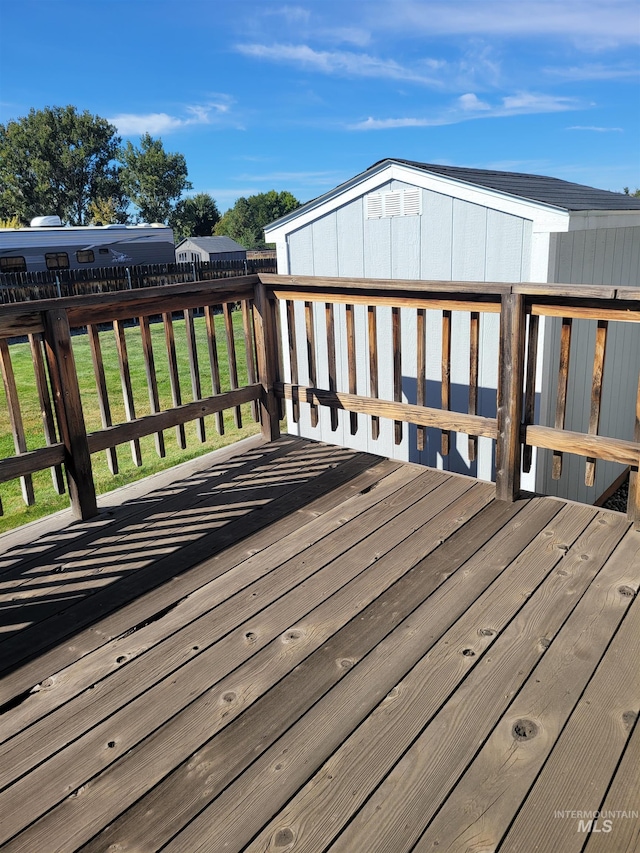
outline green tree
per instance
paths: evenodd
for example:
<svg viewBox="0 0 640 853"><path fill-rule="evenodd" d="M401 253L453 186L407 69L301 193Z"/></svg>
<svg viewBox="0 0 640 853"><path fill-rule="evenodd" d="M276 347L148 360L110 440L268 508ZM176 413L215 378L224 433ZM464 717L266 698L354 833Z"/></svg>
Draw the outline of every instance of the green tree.
<svg viewBox="0 0 640 853"><path fill-rule="evenodd" d="M212 236L214 227L220 219L220 213L213 197L206 193L199 193L194 196L183 199L178 202L169 219L169 223L173 229L175 241L191 236Z"/></svg>
<svg viewBox="0 0 640 853"><path fill-rule="evenodd" d="M129 141L121 151L119 157L121 164L120 178L123 190L138 210L140 221L167 223L177 200L184 190L191 189L192 185L187 178L188 173L184 155L177 153L167 153L164 149L161 139L153 139L150 134L146 133L141 136L139 149L135 147Z"/></svg>
<svg viewBox="0 0 640 853"><path fill-rule="evenodd" d="M215 235L227 235L248 249L259 249L267 246L264 240L264 227L280 217L299 207L300 203L290 192L270 190L269 192L258 194L247 198L243 197L239 198L233 208L226 212L215 227Z"/></svg>
<svg viewBox="0 0 640 853"><path fill-rule="evenodd" d="M57 215L64 221L77 225L85 223L90 203L100 197L108 197L116 191L118 181L116 157L121 141L114 127L105 120L86 111L80 114L73 105L63 107L47 107L41 110L32 109L27 116L0 126L0 217L18 216L24 222L38 215Z"/></svg>
<svg viewBox="0 0 640 853"><path fill-rule="evenodd" d="M113 195L108 198L99 198L91 202L88 207L88 215L89 223L93 225L124 224L128 222L128 199L122 195L118 196Z"/></svg>
<svg viewBox="0 0 640 853"><path fill-rule="evenodd" d="M624 187L623 191L625 195L630 195L634 197L640 197L640 189L636 188L635 192L631 194L629 187Z"/></svg>

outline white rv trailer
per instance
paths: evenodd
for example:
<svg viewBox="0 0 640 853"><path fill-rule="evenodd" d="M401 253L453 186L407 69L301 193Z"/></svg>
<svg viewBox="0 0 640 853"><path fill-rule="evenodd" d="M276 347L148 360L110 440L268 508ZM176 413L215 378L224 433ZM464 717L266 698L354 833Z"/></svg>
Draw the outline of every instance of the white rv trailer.
<svg viewBox="0 0 640 853"><path fill-rule="evenodd" d="M175 250L172 228L159 224L88 226L63 226L58 217L49 216L32 219L30 228L0 229L0 273L77 269L171 263L175 263Z"/></svg>

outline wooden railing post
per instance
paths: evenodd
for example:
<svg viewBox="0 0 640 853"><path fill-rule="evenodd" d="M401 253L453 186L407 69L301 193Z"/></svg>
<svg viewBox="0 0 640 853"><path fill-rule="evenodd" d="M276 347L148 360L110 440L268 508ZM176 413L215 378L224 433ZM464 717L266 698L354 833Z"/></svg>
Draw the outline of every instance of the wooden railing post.
<svg viewBox="0 0 640 853"><path fill-rule="evenodd" d="M93 517L98 513L89 449L67 314L65 310L48 310L43 312L44 336L51 384L60 434L65 447L65 463L72 509L77 518L86 519Z"/></svg>
<svg viewBox="0 0 640 853"><path fill-rule="evenodd" d="M524 297L520 294L509 293L502 295L500 324L499 367L497 401L496 489L496 499L514 502L520 490L521 443L520 434L523 400L525 336L526 321L524 303Z"/></svg>
<svg viewBox="0 0 640 853"><path fill-rule="evenodd" d="M635 528L640 530L640 451L638 457L638 471L631 470L629 477L628 499L627 506L627 517L633 523ZM640 376L639 374L636 402L634 437L635 442L640 446Z"/></svg>
<svg viewBox="0 0 640 853"><path fill-rule="evenodd" d="M264 285L260 283L256 283L254 291L254 323L258 376L258 380L262 386L262 393L260 401L260 418L262 430L262 434L266 441L272 441L280 437L279 410L274 390L274 384L278 379L277 373L279 341L275 314L276 308L275 300L268 299Z"/></svg>

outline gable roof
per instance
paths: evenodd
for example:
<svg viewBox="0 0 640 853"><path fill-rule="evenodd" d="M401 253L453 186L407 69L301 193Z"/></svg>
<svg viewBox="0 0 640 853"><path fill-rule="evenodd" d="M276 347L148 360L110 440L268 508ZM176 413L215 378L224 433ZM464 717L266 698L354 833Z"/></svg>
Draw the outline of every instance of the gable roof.
<svg viewBox="0 0 640 853"><path fill-rule="evenodd" d="M640 198L570 182L556 178L522 173L437 165L394 159L395 162L469 183L482 186L515 196L547 204L570 211L595 210L640 210ZM387 161L383 160L373 164L372 169Z"/></svg>
<svg viewBox="0 0 640 853"><path fill-rule="evenodd" d="M187 241L194 245L198 248L210 254L214 253L246 251L246 248L227 236L212 236L210 237L189 237L185 238L176 245L176 249Z"/></svg>
<svg viewBox="0 0 640 853"><path fill-rule="evenodd" d="M424 174L425 178L430 175L436 180L444 178L457 182L468 192L489 190L495 194L494 200L503 199L503 209L511 213L514 205L529 205L538 208L542 217L556 222L543 230L566 230L559 226L557 217L568 217L571 212L590 211L627 212L640 211L640 198L577 184L550 177L510 172L437 165L392 158L386 158L375 163L367 169L320 196L304 204L266 226L264 231L271 235L280 229L309 218L318 209L326 210L328 206L341 204L345 197L353 196L363 185L369 185L389 169L406 170ZM401 180L410 181L410 175L394 175Z"/></svg>

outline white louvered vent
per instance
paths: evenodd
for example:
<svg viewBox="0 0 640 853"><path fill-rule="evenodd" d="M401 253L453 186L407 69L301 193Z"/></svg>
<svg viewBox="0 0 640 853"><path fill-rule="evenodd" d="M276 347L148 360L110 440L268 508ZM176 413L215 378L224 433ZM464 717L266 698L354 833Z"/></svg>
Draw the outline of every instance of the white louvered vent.
<svg viewBox="0 0 640 853"><path fill-rule="evenodd" d="M366 219L375 219L402 216L412 216L421 214L421 193L419 189L396 191L385 193L378 193L366 195Z"/></svg>
<svg viewBox="0 0 640 853"><path fill-rule="evenodd" d="M383 196L380 194L371 194L366 197L366 219L382 218L383 214Z"/></svg>

